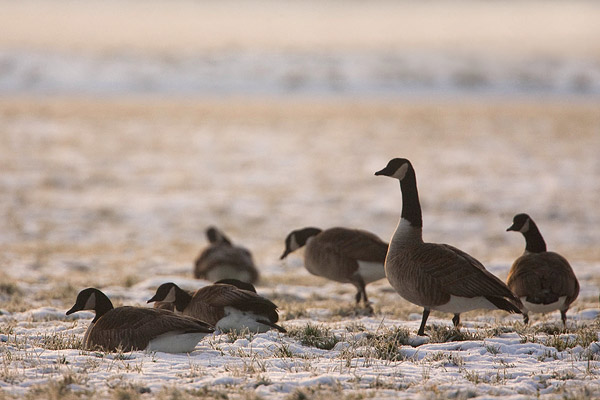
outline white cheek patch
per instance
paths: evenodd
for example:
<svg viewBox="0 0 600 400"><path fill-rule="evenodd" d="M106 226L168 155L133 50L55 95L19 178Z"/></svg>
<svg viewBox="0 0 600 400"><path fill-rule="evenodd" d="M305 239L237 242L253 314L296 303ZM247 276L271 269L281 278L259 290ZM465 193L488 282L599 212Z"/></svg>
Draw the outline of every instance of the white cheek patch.
<svg viewBox="0 0 600 400"><path fill-rule="evenodd" d="M521 233L526 233L529 229L530 225L530 221L528 218L520 230Z"/></svg>
<svg viewBox="0 0 600 400"><path fill-rule="evenodd" d="M174 303L176 299L175 289L173 286L169 291L167 295L163 301L164 302Z"/></svg>
<svg viewBox="0 0 600 400"><path fill-rule="evenodd" d="M298 249L300 247L296 239L296 235L292 235L290 239L290 251L294 251Z"/></svg>
<svg viewBox="0 0 600 400"><path fill-rule="evenodd" d="M401 166L401 167L397 169L393 176L395 178L399 180L403 180L408 170L408 164L406 163Z"/></svg>
<svg viewBox="0 0 600 400"><path fill-rule="evenodd" d="M94 310L96 304L95 293L91 293L91 294L88 298L83 309L86 310Z"/></svg>

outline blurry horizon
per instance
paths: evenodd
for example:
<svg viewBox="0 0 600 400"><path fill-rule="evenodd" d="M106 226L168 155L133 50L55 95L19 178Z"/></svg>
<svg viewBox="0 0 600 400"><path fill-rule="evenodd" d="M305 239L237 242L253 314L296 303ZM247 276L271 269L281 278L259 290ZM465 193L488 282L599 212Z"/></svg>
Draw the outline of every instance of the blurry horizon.
<svg viewBox="0 0 600 400"><path fill-rule="evenodd" d="M396 2L381 0L373 2L279 2L267 0L210 2L178 1L57 1L27 0L18 2L0 1L3 11L0 17L0 95L77 95L92 96L131 95L207 97L221 96L362 97L388 98L418 96L562 96L596 99L600 97L600 39L600 4L592 1L560 2L525 1L521 2L454 1Z"/></svg>

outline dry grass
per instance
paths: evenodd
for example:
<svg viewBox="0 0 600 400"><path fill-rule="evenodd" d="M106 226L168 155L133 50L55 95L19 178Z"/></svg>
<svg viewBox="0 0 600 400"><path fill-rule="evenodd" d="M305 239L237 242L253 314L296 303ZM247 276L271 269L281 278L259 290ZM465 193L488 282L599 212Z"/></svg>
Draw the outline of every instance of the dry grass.
<svg viewBox="0 0 600 400"><path fill-rule="evenodd" d="M2 203L11 236L0 244L4 263L20 260L39 277L64 278L74 286L129 285L167 265L188 268L204 243L203 229L210 223L218 223L237 240L253 249L259 265L274 266L288 230L309 224L359 226L389 238L397 217L395 189L371 174L392 156L404 155L412 158L419 169L427 239L455 244L485 262L495 259L513 260L522 250L522 238L503 232L515 212L528 210L536 215L549 245L574 262L600 259L594 237L600 236L591 206L600 189L584 182L578 183L552 173L557 161L567 169L592 176L600 122L596 104L441 104L317 102L247 102L76 101L64 100L46 101L16 100L0 101L1 136L0 157L5 174L17 178L33 167L39 183L9 187L10 201ZM579 192L580 205L562 201L560 190L533 188L534 181L551 180ZM265 285L285 284L291 276L265 274ZM145 227L136 209L144 203L147 215L155 216ZM298 284L319 285L320 279L303 275ZM470 223L457 232L450 229L456 219ZM463 161L465 145L477 153ZM517 178L518 191L505 189ZM304 137L314 137L319 147L305 142ZM374 202L381 194L389 194L390 200ZM470 187L478 181L482 190L474 193ZM323 175L323 171L347 171L342 174ZM210 171L225 177L216 181ZM318 197L304 200L305 192ZM38 125L28 122L32 117L40 120ZM361 188L349 197L350 188ZM173 210L168 204L180 204Z"/></svg>
<svg viewBox="0 0 600 400"><path fill-rule="evenodd" d="M455 340L482 343L482 352L494 358L495 373L474 372L466 355L436 351L415 356L409 340L414 331L401 326L388 328L387 320L413 320L423 310L403 300L386 283L374 283L366 288L374 304L374 315L355 305L353 285L333 284L278 262L285 235L297 227L309 225L362 227L389 238L398 218L399 188L371 176L392 156L408 156L418 165L419 187L422 192L426 239L457 245L488 264L501 259L499 274L506 273L511 260L522 252L522 238L503 233L515 212L534 210L549 246L567 256L575 267L600 260L597 201L600 187L586 176L596 176L600 120L597 104L349 102L307 101L163 101L135 100L95 101L10 99L0 101L0 164L5 178L0 184L7 195L0 204L0 214L7 216L0 242L0 262L8 267L0 275L0 311L15 313L46 306L67 310L83 286L116 287L115 305L132 302L125 289L148 278L167 274L191 277L192 261L204 243L204 227L217 223L236 240L252 249L263 274L261 285L279 307L290 334L265 352L231 347L237 339L255 340L253 334L232 334L209 343L211 350L230 358L228 375L240 378L244 384L193 389L166 386L159 392L146 393L146 387L129 377L98 390L86 387L87 377L111 368L117 374L142 374L152 359L130 360L126 355L87 354L81 370L74 370L72 356L58 357L48 370L53 379L28 389L27 398L179 398L250 399L256 396L250 388L275 385L269 373L277 361L287 373L318 371L319 358L296 350L342 348L330 362L327 373L350 373L365 365L371 372L382 366L408 365L421 367L419 377L379 376L291 391L288 398L371 398L403 391L426 398L466 398L475 394L432 383L439 369L456 369L456 380L488 388L512 384L511 367L501 363L503 349L489 340L511 335L546 349L535 358L588 363L583 374L593 380L598 376L598 354L568 352L597 340L598 324L571 326L567 332L561 332L558 315L533 316L533 326L500 322L507 314L476 311L462 315L462 321L474 325L458 333L449 327L451 314L433 313L427 331L433 343ZM63 331L51 332L45 319L4 317L0 332L8 339L1 344L0 380L14 386L25 380L25 366L45 367L37 353L79 349L85 323L55 322ZM593 386L565 387L554 383L574 381L566 370L547 377L542 387L555 396L583 398ZM585 276L582 287L585 291L572 311L598 307L597 278ZM194 362L177 379L194 382L211 373L206 367ZM17 397L0 391L0 399ZM373 330L373 320L385 322Z"/></svg>

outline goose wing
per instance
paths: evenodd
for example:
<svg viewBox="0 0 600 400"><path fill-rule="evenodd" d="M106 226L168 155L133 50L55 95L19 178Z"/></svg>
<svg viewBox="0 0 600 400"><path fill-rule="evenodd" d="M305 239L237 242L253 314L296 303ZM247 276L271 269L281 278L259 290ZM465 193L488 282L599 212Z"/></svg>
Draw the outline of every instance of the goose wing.
<svg viewBox="0 0 600 400"><path fill-rule="evenodd" d="M549 252L533 253L526 254L520 257L514 262L508 277L507 283L510 289L519 297L527 297L529 301L536 303L547 304L557 301L559 297L566 296L565 304L569 305L576 299L579 293L579 284L570 265L566 259L557 253Z"/></svg>
<svg viewBox="0 0 600 400"><path fill-rule="evenodd" d="M520 301L501 280L492 274L477 260L468 254L452 246L445 244L424 243L414 255L422 267L424 273L439 284L440 288L451 295L470 298L484 296L507 298L519 306L522 306Z"/></svg>
<svg viewBox="0 0 600 400"><path fill-rule="evenodd" d="M384 263L388 249L388 244L383 241L377 236L370 232L356 229L336 228L331 228L319 234L321 243L326 243L330 250L350 259L361 261L376 262Z"/></svg>
<svg viewBox="0 0 600 400"><path fill-rule="evenodd" d="M215 330L206 323L196 319L175 314L167 310L151 308L131 307L118 307L106 313L95 323L89 335L86 346L92 349L98 347L109 350L120 348L127 351L146 348L151 340L163 334L171 332L188 333L210 333Z"/></svg>
<svg viewBox="0 0 600 400"><path fill-rule="evenodd" d="M277 322L279 318L277 311L277 306L269 300L253 292L240 289L232 285L226 284L213 284L200 289L196 293L192 302L201 302L215 308L232 307L244 311L250 311L254 313L268 317L269 321L273 323Z"/></svg>

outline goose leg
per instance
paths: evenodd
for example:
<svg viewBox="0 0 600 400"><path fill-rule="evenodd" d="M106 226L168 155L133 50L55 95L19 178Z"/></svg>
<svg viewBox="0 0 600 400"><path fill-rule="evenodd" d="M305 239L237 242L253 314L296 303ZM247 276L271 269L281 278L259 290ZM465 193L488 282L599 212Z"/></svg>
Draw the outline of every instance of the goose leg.
<svg viewBox="0 0 600 400"><path fill-rule="evenodd" d="M360 289L358 289L358 290L355 297L357 305L360 303L362 295L362 293Z"/></svg>
<svg viewBox="0 0 600 400"><path fill-rule="evenodd" d="M364 286L363 285L362 292L362 296L364 303L365 308L371 313L375 312L374 311L372 306L367 297L366 290Z"/></svg>
<svg viewBox="0 0 600 400"><path fill-rule="evenodd" d="M371 309L371 306L368 300L365 287L366 287L366 285L363 279L360 275L354 275L352 278L352 282L358 290L356 296L356 300L357 306L360 302L362 298L363 303L367 308Z"/></svg>
<svg viewBox="0 0 600 400"><path fill-rule="evenodd" d="M425 336L424 330L426 322L428 318L430 311L430 309L426 308L425 307L422 315L422 319L420 327L418 331L418 335L421 336Z"/></svg>
<svg viewBox="0 0 600 400"><path fill-rule="evenodd" d="M456 330L458 331L459 330L460 320L460 314L458 313L456 313L452 319L452 321Z"/></svg>
<svg viewBox="0 0 600 400"><path fill-rule="evenodd" d="M567 325L566 324L566 318L567 320L566 314L566 310L562 310L560 311L561 315L561 319L563 323L564 328L566 329Z"/></svg>
<svg viewBox="0 0 600 400"><path fill-rule="evenodd" d="M362 298L365 305L369 305L370 304L368 299L367 296L366 292L365 285L363 285L360 290L362 294Z"/></svg>
<svg viewBox="0 0 600 400"><path fill-rule="evenodd" d="M525 325L528 325L529 323L529 317L527 313L523 313L523 321Z"/></svg>

